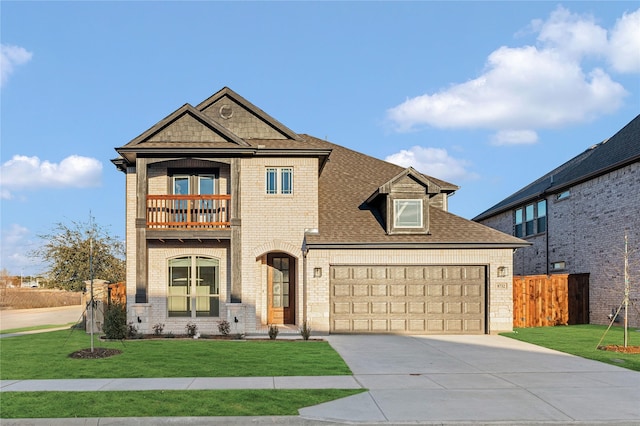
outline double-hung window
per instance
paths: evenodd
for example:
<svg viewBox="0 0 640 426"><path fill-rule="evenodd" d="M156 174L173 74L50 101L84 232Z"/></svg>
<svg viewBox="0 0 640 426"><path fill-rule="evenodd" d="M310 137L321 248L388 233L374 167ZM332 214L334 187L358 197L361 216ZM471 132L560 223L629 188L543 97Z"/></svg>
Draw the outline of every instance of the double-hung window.
<svg viewBox="0 0 640 426"><path fill-rule="evenodd" d="M196 256L186 256L168 260L168 316L173 317L219 317L219 259Z"/></svg>
<svg viewBox="0 0 640 426"><path fill-rule="evenodd" d="M289 195L293 193L293 168L289 167L270 167L266 169L266 194L280 194Z"/></svg>

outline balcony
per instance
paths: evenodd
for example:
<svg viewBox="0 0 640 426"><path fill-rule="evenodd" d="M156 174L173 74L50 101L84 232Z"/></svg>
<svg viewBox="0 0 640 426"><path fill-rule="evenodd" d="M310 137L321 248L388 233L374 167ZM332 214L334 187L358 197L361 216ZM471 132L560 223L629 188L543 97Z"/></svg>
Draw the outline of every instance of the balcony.
<svg viewBox="0 0 640 426"><path fill-rule="evenodd" d="M218 230L230 228L230 216L229 211L231 195L147 195L146 220L147 229L171 229Z"/></svg>

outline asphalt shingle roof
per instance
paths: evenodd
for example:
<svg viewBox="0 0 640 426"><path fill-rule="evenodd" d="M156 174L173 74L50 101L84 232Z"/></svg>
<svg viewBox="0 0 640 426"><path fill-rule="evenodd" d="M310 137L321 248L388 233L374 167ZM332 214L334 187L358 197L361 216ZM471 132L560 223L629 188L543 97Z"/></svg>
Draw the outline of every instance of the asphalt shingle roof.
<svg viewBox="0 0 640 426"><path fill-rule="evenodd" d="M430 206L430 234L398 235L388 235L378 216L365 202L376 189L403 171L402 167L383 161L349 149L302 134L304 140L323 145L333 150L319 180L319 234L307 236L307 242L311 245L374 245L423 246L427 245L456 247L461 246L484 246L497 245L517 247L527 245L524 241L493 229L455 215L436 207ZM444 188L457 189L456 185L428 176L430 180Z"/></svg>
<svg viewBox="0 0 640 426"><path fill-rule="evenodd" d="M479 221L535 199L547 194L559 193L574 185L585 181L640 160L640 114L612 137L589 148L575 157L506 198L477 216L473 220Z"/></svg>

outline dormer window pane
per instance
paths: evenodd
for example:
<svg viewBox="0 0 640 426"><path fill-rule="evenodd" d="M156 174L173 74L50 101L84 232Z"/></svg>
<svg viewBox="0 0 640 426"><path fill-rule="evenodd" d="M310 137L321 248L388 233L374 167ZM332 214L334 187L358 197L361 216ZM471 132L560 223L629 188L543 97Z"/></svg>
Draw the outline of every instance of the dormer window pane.
<svg viewBox="0 0 640 426"><path fill-rule="evenodd" d="M394 226L397 228L419 228L423 227L422 209L422 200L416 199L412 199L406 200L398 199L394 201Z"/></svg>

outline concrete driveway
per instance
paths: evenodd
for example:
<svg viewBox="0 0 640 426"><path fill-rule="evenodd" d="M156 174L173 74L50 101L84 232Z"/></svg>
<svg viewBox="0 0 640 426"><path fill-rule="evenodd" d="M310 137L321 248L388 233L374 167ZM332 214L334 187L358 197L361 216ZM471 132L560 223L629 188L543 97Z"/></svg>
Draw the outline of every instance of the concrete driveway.
<svg viewBox="0 0 640 426"><path fill-rule="evenodd" d="M500 336L434 336L330 335L328 340L350 366L357 381L370 390L366 393L300 410L302 418L342 422L447 424L468 422L479 423L533 424L537 423L640 424L640 373L538 347Z"/></svg>

